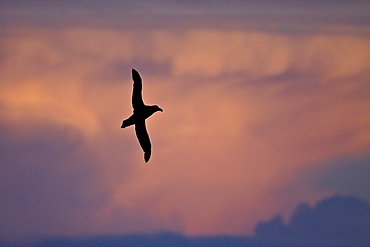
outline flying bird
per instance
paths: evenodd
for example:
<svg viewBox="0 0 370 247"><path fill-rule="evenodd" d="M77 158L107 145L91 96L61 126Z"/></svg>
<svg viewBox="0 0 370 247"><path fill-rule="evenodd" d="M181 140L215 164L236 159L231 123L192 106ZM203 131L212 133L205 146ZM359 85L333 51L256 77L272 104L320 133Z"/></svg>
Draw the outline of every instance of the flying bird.
<svg viewBox="0 0 370 247"><path fill-rule="evenodd" d="M158 111L164 112L159 106L155 105L145 105L142 98L142 80L138 72L134 69L132 69L133 89L132 100L133 114L122 122L121 128L127 127L131 125L135 125L135 129L136 135L141 146L144 152L144 158L145 162L149 161L151 154L151 144L148 133L146 127L145 120L149 117L154 113Z"/></svg>

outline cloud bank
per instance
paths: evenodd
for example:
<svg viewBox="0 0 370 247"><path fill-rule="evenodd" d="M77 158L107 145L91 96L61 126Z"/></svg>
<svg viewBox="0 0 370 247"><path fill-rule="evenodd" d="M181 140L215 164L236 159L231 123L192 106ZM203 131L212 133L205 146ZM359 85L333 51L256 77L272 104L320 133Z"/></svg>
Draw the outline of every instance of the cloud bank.
<svg viewBox="0 0 370 247"><path fill-rule="evenodd" d="M284 224L282 217L278 215L266 222L260 223L255 227L256 236L264 239L274 239L279 241L286 240L304 241L314 243L320 242L343 243L347 242L352 244L367 243L370 241L369 235L370 231L370 206L367 202L355 197L350 197L337 196L325 199L316 204L313 208L306 204L300 204L292 215L288 224Z"/></svg>
<svg viewBox="0 0 370 247"><path fill-rule="evenodd" d="M256 233L255 237L237 236L226 236L222 235L214 236L200 236L190 237L173 233L140 234L122 235L98 235L78 237L57 237L34 242L32 246L36 247L45 246L154 246L247 246L271 246L275 247L286 246L318 246L322 247L337 246L365 246L369 241L370 224L369 220L370 212L370 204L364 200L351 196L342 196L336 195L319 201L312 209L308 204L304 203L300 204L292 215L290 219L289 223L285 224L280 214L268 221L257 224L255 229ZM0 242L0 246L18 246L11 243Z"/></svg>

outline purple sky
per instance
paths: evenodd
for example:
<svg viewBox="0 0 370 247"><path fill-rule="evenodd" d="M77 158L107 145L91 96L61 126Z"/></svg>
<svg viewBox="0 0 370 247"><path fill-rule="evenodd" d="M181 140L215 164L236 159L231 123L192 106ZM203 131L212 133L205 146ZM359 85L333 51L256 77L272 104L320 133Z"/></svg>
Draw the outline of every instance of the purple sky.
<svg viewBox="0 0 370 247"><path fill-rule="evenodd" d="M252 234L256 225L280 212L286 220L300 202L315 203L324 197L336 194L356 195L370 201L369 180L370 131L369 34L368 3L347 1L236 1L107 1L0 1L0 145L1 149L0 186L0 239L11 240L64 235L145 233L171 231L189 235L212 234ZM121 121L131 115L132 67L139 71L143 80L143 96L146 104L158 104L165 111L153 115L146 123L153 144L152 158L148 164L144 163L141 149L135 137L134 128L120 129Z"/></svg>

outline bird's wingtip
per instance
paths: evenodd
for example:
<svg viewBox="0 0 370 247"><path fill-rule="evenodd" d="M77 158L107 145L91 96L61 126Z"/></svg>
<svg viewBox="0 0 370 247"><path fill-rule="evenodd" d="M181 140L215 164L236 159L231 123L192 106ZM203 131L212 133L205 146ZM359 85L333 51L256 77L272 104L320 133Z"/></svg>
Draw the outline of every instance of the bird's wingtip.
<svg viewBox="0 0 370 247"><path fill-rule="evenodd" d="M146 164L149 160L151 155L151 153L150 152L146 152L144 154L144 158Z"/></svg>
<svg viewBox="0 0 370 247"><path fill-rule="evenodd" d="M135 77L140 77L139 73L138 72L138 71L133 68L132 69L132 76Z"/></svg>

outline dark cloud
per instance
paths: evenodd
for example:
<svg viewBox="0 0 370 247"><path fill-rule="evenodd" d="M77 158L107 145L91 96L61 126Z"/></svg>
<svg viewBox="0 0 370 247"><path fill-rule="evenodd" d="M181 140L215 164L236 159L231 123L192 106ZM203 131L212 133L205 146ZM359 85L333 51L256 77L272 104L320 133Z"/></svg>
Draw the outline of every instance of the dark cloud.
<svg viewBox="0 0 370 247"><path fill-rule="evenodd" d="M361 26L365 26L369 24L366 11L368 4L364 1L308 1L205 1L160 1L155 3L148 1L106 1L102 2L98 1L16 1L0 1L1 25L31 25L61 27L73 25L84 26L101 26L130 27L134 26L143 28L148 27L163 26L176 28L183 27L208 26L233 28L237 27L236 23L244 23L247 19L253 26L267 28L272 24L277 29L289 32L293 30L297 31L303 27L305 31L312 31L312 28L319 29L321 24L328 25L335 24Z"/></svg>
<svg viewBox="0 0 370 247"><path fill-rule="evenodd" d="M255 228L256 236L260 238L283 240L295 240L300 241L305 240L314 242L323 241L342 243L346 242L351 243L368 243L370 234L370 204L362 199L350 196L335 196L324 199L316 204L314 208L304 203L299 205L291 217L288 224L284 224L281 216L279 215L266 222L259 223Z"/></svg>
<svg viewBox="0 0 370 247"><path fill-rule="evenodd" d="M3 154L15 159L19 157L17 154L24 154L37 155L46 153L50 153L50 157L62 157L74 152L78 147L82 145L82 135L77 129L62 126L58 126L58 124L53 123L41 122L35 123L31 121L29 122L25 121L21 126L17 126L3 123L2 121L0 124L0 136L3 141L0 143L1 147L1 150L5 150ZM22 128L21 132L16 130L16 128ZM43 157L46 159L49 157Z"/></svg>
<svg viewBox="0 0 370 247"><path fill-rule="evenodd" d="M289 224L284 224L282 217L279 215L266 222L259 223L256 227L256 237L219 235L191 237L168 232L152 234L110 235L95 235L76 237L57 237L35 242L31 245L35 247L58 246L74 246L78 247L89 246L154 246L182 246L186 247L200 246L204 247L211 246L226 246L230 247L235 246L242 246L259 247L263 246L282 247L284 246L337 247L351 246L356 247L364 246L369 242L370 222L370 204L362 200L355 197L349 197L335 196L319 201L313 209L305 203L300 204L291 217ZM10 243L0 243L0 246L17 246Z"/></svg>
<svg viewBox="0 0 370 247"><path fill-rule="evenodd" d="M1 143L1 156L0 205L1 209L0 220L0 232L10 238L21 235L25 238L29 237L22 233L37 234L48 232L50 234L68 229L76 216L75 213L82 211L86 213L93 211L103 206L111 195L102 188L93 188L92 185L100 183L97 176L100 172L99 166L99 160L94 158L91 154L87 155L82 134L78 130L60 126L55 124L39 123L35 124L24 122L23 131L15 131L9 126L2 124L0 129Z"/></svg>
<svg viewBox="0 0 370 247"><path fill-rule="evenodd" d="M87 246L91 247L98 246L122 246L141 247L145 246L158 247L171 247L175 246L180 247L195 247L200 246L205 247L210 246L215 247L228 246L226 247L241 246L262 246L257 241L244 237L221 236L199 237L188 237L171 233L161 233L157 234L147 235L142 234L128 235L108 235L94 236L79 238L56 238L43 241L32 245L35 247L42 247L51 246L55 247L62 246L74 246L82 247ZM280 246L278 245L268 245L271 246Z"/></svg>
<svg viewBox="0 0 370 247"><path fill-rule="evenodd" d="M128 76L130 72L131 68L131 64L125 61L120 60L116 60L111 62L107 65L100 69L93 72L86 76L85 81L85 82L90 85L87 86L93 86L94 84L98 85L102 84L107 85L112 84L121 83L121 85L124 80L128 80L130 77Z"/></svg>
<svg viewBox="0 0 370 247"><path fill-rule="evenodd" d="M353 157L351 156L337 158L329 162L301 170L290 184L290 187L299 188L303 190L312 189L320 192L329 191L333 191L336 193L354 195L370 200L370 193L369 189L370 185L369 179L370 175L370 166L369 168L370 158L369 154L364 156Z"/></svg>
<svg viewBox="0 0 370 247"><path fill-rule="evenodd" d="M140 73L146 77L153 76L151 77L162 76L168 76L171 71L171 66L169 62L159 63L149 59L134 59L127 61L118 59L111 62L102 68L88 75L85 81L88 83L104 84L117 83L122 84L126 80L131 81L131 69L133 68L137 69Z"/></svg>
<svg viewBox="0 0 370 247"><path fill-rule="evenodd" d="M370 179L369 181L370 173L370 155L363 157L354 159L349 157L340 159L333 162L327 166L322 168L315 171L311 181L314 188L318 190L334 190L339 193L346 194L351 194L370 199Z"/></svg>

